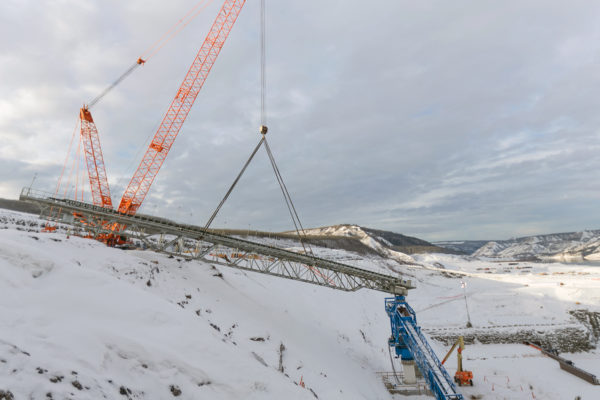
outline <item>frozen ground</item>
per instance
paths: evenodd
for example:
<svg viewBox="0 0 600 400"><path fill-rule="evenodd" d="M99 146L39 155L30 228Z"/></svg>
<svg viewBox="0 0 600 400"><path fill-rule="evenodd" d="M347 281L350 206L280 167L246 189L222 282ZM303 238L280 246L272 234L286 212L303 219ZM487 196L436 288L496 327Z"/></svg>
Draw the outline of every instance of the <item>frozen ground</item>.
<svg viewBox="0 0 600 400"><path fill-rule="evenodd" d="M59 233L39 233L35 217L0 209L0 390L10 391L16 399L128 399L277 399L400 399L389 394L375 372L392 371L386 345L390 325L383 308L384 293L365 290L347 293L195 261L186 261L146 251L124 251L106 247L96 242ZM421 255L412 268L387 258L365 257L339 250L318 249L319 254L369 269L407 275L418 287L407 296L427 336L439 338L430 342L441 358L449 348L445 339L474 332L489 332L501 339L527 331L544 337L568 327L588 336L588 342L597 343L591 329L568 313L574 310L600 311L600 268L557 264L498 263L444 255ZM465 351L465 366L475 373L475 387L461 388L466 397L483 394L483 399L574 399L577 394L589 400L600 398L600 386L594 386L560 370L557 363L531 348L517 343L483 344L477 338ZM566 355L576 364L600 376L600 352L593 350ZM466 292L473 329L465 328L467 316L461 280L467 283ZM453 356L447 363L450 374L454 374L456 361Z"/></svg>

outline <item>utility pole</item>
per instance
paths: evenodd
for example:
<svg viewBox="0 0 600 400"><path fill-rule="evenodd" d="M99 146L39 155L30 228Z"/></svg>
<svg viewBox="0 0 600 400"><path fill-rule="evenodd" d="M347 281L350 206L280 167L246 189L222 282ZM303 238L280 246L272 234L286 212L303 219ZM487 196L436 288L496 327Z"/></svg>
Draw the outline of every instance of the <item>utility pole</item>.
<svg viewBox="0 0 600 400"><path fill-rule="evenodd" d="M469 311L466 296L466 285L467 285L465 281L461 281L461 286L463 290L463 295L465 303L466 310L468 319L466 327L469 328L473 327L472 326L472 323L471 323Z"/></svg>

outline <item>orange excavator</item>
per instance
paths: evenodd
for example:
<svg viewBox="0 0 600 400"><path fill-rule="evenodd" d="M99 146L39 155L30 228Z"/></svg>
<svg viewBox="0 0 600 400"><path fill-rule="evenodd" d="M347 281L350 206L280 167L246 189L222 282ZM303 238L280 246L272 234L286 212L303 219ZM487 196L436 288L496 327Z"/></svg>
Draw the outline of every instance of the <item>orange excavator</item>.
<svg viewBox="0 0 600 400"><path fill-rule="evenodd" d="M458 338L444 358L441 364L443 365L448 358L454 350L458 347L457 352L457 359L458 365L457 370L454 377L454 381L460 386L464 386L468 385L473 386L473 372L469 371L463 370L462 359L462 353L465 347L464 342L463 336L459 336Z"/></svg>

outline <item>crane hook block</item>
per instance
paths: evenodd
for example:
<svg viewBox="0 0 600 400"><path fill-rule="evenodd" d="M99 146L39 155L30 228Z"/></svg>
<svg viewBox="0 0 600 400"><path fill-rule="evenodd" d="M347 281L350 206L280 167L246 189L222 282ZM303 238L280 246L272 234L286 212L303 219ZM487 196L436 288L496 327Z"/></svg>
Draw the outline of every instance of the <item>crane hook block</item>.
<svg viewBox="0 0 600 400"><path fill-rule="evenodd" d="M264 135L265 134L266 134L268 130L267 126L263 125L261 125L259 129L259 132Z"/></svg>
<svg viewBox="0 0 600 400"><path fill-rule="evenodd" d="M147 60L143 60L140 56L136 62L137 64L141 65L145 63L146 61Z"/></svg>

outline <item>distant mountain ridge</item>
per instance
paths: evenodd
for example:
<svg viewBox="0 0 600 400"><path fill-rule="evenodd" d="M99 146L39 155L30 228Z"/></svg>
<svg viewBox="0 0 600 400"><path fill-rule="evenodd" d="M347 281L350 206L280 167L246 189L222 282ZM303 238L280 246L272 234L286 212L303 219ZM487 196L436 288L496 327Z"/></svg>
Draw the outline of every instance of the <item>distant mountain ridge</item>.
<svg viewBox="0 0 600 400"><path fill-rule="evenodd" d="M489 240L455 240L451 241L443 241L433 242L434 245L455 251L455 252L470 255L474 253L489 242Z"/></svg>
<svg viewBox="0 0 600 400"><path fill-rule="evenodd" d="M587 231L547 234L523 237L508 240L494 241L488 242L472 254L476 257L483 257L525 260L546 259L559 260L600 260L600 230L585 230Z"/></svg>
<svg viewBox="0 0 600 400"><path fill-rule="evenodd" d="M348 237L357 239L363 244L371 248L380 254L399 260L403 260L407 262L415 262L408 254L427 253L456 253L455 251L443 248L421 239L416 238L389 231L385 231L348 224L337 225L308 229L304 230L308 236L329 237Z"/></svg>

